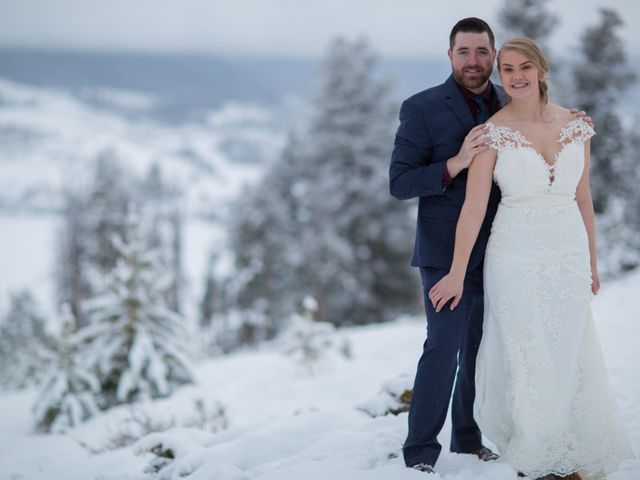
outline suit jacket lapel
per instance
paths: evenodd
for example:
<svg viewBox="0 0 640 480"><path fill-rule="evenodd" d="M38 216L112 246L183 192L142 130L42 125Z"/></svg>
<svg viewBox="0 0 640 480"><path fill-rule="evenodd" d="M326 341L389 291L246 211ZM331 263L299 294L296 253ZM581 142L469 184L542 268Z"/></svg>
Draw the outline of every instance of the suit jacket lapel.
<svg viewBox="0 0 640 480"><path fill-rule="evenodd" d="M445 101L447 105L455 115L467 131L471 130L475 126L475 122L467 104L463 96L452 75L445 81Z"/></svg>

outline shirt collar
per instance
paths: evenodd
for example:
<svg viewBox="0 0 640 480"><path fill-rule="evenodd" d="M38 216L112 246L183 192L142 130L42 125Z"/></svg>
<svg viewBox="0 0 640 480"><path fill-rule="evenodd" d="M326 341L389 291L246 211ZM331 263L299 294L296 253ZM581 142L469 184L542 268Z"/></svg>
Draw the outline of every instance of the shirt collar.
<svg viewBox="0 0 640 480"><path fill-rule="evenodd" d="M492 97L492 83L489 81L486 88L479 94L486 102L490 102ZM456 82L465 100L469 101L473 99L478 94L475 94L466 88Z"/></svg>

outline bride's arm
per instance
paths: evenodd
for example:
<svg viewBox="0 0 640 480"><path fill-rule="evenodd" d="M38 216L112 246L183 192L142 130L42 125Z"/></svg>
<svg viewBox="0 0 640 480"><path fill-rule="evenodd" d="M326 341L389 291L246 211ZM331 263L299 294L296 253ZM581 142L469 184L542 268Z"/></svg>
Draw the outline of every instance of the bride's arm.
<svg viewBox="0 0 640 480"><path fill-rule="evenodd" d="M592 277L592 291L595 295L600 287L600 283L597 268L597 263L595 237L595 223L593 203L589 184L590 156L590 142L586 141L584 148L584 159L585 157L584 169L576 191L576 199L587 233L589 246Z"/></svg>
<svg viewBox="0 0 640 480"><path fill-rule="evenodd" d="M470 255L477 238L480 229L485 216L489 197L492 185L492 177L497 155L497 150L489 149L477 155L469 167L465 200L457 223L454 254L450 272L431 288L428 296L437 312L452 298L451 309L455 308L459 302L462 295L464 279Z"/></svg>

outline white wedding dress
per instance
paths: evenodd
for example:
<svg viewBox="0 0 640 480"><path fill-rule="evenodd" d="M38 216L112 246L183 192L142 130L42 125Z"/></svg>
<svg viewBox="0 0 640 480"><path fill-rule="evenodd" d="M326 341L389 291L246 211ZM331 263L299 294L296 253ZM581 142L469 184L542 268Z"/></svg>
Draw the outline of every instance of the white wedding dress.
<svg viewBox="0 0 640 480"><path fill-rule="evenodd" d="M584 144L595 132L584 120L575 119L562 129L554 165L550 166L521 133L510 128L488 123L490 144L498 152L493 176L503 194L492 228L484 265L485 310L483 336L477 359L475 417L484 435L496 445L504 461L533 478L549 474L566 475L578 470L599 475L614 470L622 459L632 457L628 440L619 420L591 314L591 275L587 233L575 199L576 189L584 168Z"/></svg>

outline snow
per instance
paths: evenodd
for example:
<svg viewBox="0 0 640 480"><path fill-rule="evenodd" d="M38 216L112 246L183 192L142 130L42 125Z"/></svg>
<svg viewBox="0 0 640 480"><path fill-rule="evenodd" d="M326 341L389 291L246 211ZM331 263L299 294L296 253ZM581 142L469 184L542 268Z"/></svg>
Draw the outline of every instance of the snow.
<svg viewBox="0 0 640 480"><path fill-rule="evenodd" d="M55 251L56 219L46 215L31 215L17 214L15 215L0 215L0 235L2 247L0 251L0 315L4 313L8 305L9 294L24 289L28 288L40 303L53 298L53 264L52 255Z"/></svg>
<svg viewBox="0 0 640 480"><path fill-rule="evenodd" d="M54 267L56 250L55 245L62 220L54 214L0 213L1 246L0 251L0 316L4 315L8 307L9 294L24 289L29 289L45 313L53 320L57 308L55 301ZM204 220L192 217L185 220L183 252L185 275L185 314L189 319L197 318L199 300L202 299L208 254L215 249L223 251L225 239L224 231L220 222ZM56 330L60 327L50 322L49 327ZM227 260L228 270L230 267L230 259Z"/></svg>
<svg viewBox="0 0 640 480"><path fill-rule="evenodd" d="M94 99L107 104L144 109L152 105L152 99L140 94L122 91L96 90L77 97L59 90L26 86L0 78L0 204L5 209L21 209L36 208L47 210L59 208L61 188L82 185L93 168L87 168L99 153L106 149L113 149L135 173L142 175L155 163L161 164L164 173L186 192L187 211L191 214L211 215L213 208L237 193L245 183L255 181L261 174L263 165L271 161L284 145L286 138L279 123L267 111L255 106L230 102L213 111L202 121L186 122L176 126L161 123L150 118L131 118L91 104ZM230 148L245 153L248 158L232 159L226 151Z"/></svg>
<svg viewBox="0 0 640 480"><path fill-rule="evenodd" d="M61 221L57 214L51 213L62 206L61 192L63 188L75 188L88 183L96 156L104 149L111 147L136 174L144 175L154 162L161 166L163 175L185 191L184 248L186 287L186 315L195 319L202 291L209 252L220 247L225 240L219 218L227 214L223 210L227 201L235 196L245 184L253 183L261 176L264 164L269 163L281 149L286 139L284 133L267 111L256 106L231 102L212 112L205 119L175 126L157 122L150 118L130 118L85 102L100 99L107 103L143 109L151 105L153 98L131 92L104 89L86 90L77 98L60 90L27 86L0 78L0 230L1 234L0 263L0 315L5 311L9 293L28 287L45 312L52 318L55 310L54 254ZM229 142L244 145L255 154L249 164L232 159L223 149ZM218 220L203 221L202 215Z"/></svg>
<svg viewBox="0 0 640 480"><path fill-rule="evenodd" d="M196 384L181 388L171 398L143 403L137 406L156 420L174 420L177 428L144 437L134 446L93 454L80 445L85 444L94 449L107 444L111 434L124 425L131 411L126 407L118 407L93 419L64 435L37 435L32 433L30 408L36 392L0 393L0 480L45 478L49 480L139 480L151 478L144 470L153 458L152 454L136 455L135 451L145 451L159 441L175 449L176 457L156 478L176 478L191 472L190 479L241 480L317 480L329 478L333 480L408 480L424 478L424 474L403 468L401 446L406 432L407 414L371 417L356 407L377 397L381 389L396 389L399 375L413 375L421 350L425 329L423 318L402 318L392 323L339 330L337 334L351 344L352 359L335 356L320 359L313 373L282 353L278 342L260 348L206 361L198 365ZM605 285L592 304L613 388L636 455L640 453L640 381L632 361L637 350L640 310L636 297L640 289L640 271ZM480 462L472 456L448 453L445 448L436 467L438 471L433 480L514 480L516 472L505 464ZM229 428L215 434L181 427L194 412L194 401L219 401L225 407ZM640 478L640 459L623 463L620 471L609 476L609 480L635 480ZM439 440L446 446L450 436L450 424L448 420Z"/></svg>
<svg viewBox="0 0 640 480"><path fill-rule="evenodd" d="M122 89L106 88L86 87L80 90L79 96L83 99L98 102L102 102L126 109L133 110L148 110L159 104L158 99L152 95Z"/></svg>

